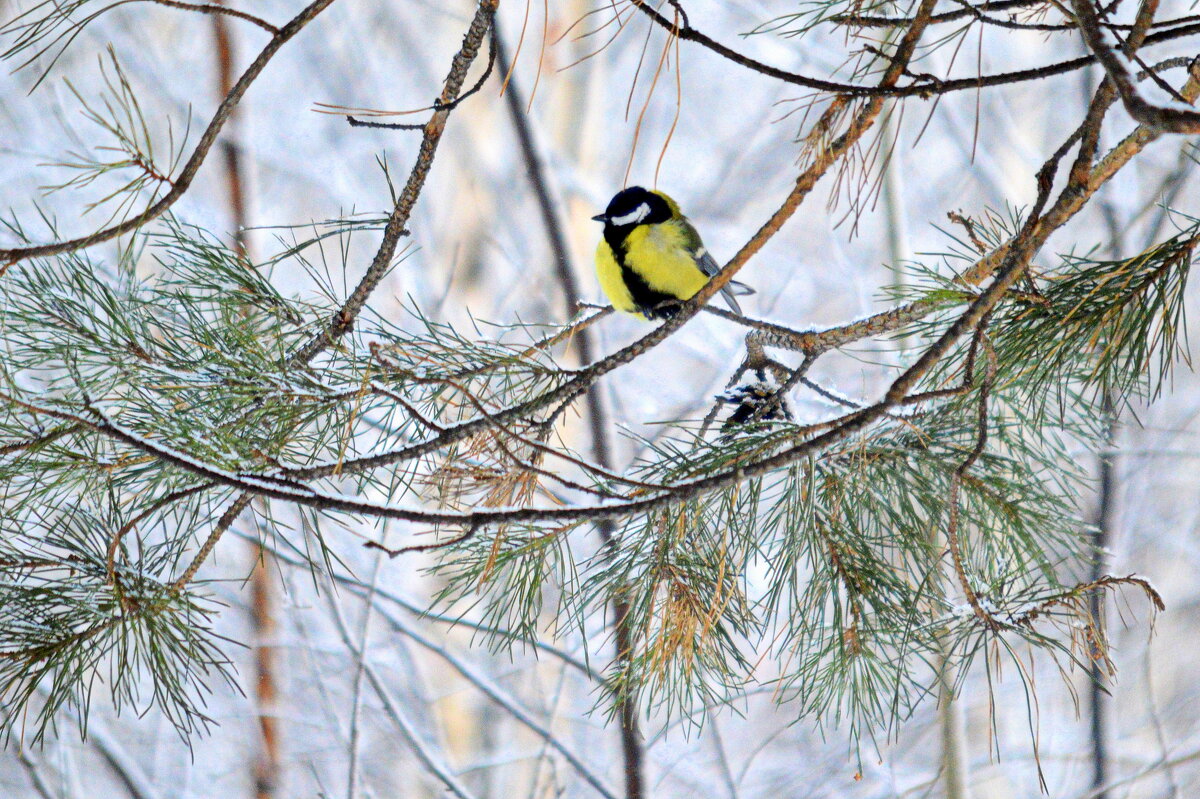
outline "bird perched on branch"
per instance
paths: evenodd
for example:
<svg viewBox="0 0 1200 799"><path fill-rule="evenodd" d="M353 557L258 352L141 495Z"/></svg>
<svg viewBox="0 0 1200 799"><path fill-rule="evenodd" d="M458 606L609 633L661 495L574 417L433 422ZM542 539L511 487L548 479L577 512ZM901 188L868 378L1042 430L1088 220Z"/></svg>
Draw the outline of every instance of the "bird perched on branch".
<svg viewBox="0 0 1200 799"><path fill-rule="evenodd" d="M604 213L592 218L604 223L603 236L595 253L596 268L601 287L616 309L644 319L669 318L677 312L679 302L692 298L720 268L704 246L698 233L673 199L664 193L635 186L623 190L613 197ZM742 313L736 297L754 293L752 288L731 280L721 289L726 302L735 313Z"/></svg>

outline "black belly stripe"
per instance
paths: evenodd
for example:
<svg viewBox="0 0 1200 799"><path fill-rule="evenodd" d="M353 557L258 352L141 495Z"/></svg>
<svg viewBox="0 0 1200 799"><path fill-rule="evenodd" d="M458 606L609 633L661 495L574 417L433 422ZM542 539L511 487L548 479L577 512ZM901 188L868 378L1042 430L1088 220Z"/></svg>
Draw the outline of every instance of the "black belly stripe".
<svg viewBox="0 0 1200 799"><path fill-rule="evenodd" d="M674 306L658 307L665 303L679 299L671 295L652 289L644 278L630 267L627 262L627 251L623 237L614 242L615 236L611 238L607 234L605 237L622 272L622 278L634 303L647 318L670 318L679 310Z"/></svg>

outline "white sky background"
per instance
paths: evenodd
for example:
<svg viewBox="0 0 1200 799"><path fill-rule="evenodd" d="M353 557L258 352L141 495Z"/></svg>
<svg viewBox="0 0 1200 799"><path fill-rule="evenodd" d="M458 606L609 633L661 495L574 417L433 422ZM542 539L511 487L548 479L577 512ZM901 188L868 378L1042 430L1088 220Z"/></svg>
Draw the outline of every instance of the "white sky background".
<svg viewBox="0 0 1200 799"><path fill-rule="evenodd" d="M470 2L408 2L387 4L337 3L282 49L238 110L253 225L285 225L385 209L390 201L376 158L385 153L397 184L408 174L420 133L351 129L340 117L314 113L316 102L405 110L430 104L468 22ZM1125 775L1200 752L1194 647L1200 561L1198 378L1183 368L1162 398L1122 432L1119 528L1112 573L1145 575L1162 591L1168 607L1151 639L1143 602L1134 598L1114 625L1117 663L1115 773ZM406 295L437 319L562 322L564 308L533 194L494 78L454 113L411 224L410 253L376 292L372 308L399 319ZM431 651L389 625L381 609L430 636L550 728L615 790L620 784L617 734L592 707L595 689L551 655L492 656L466 630L451 630L380 600L369 626L368 658L424 740L480 796L595 796L567 763ZM88 96L99 89L97 58L111 41L157 133L181 129L191 108L193 144L217 102L212 24L206 16L132 3L88 26L32 96L33 69L0 78L0 204L36 229L33 201L56 217L64 234L84 234L105 219L100 209L80 219L81 206L104 195L100 187L43 196L35 188L65 179L54 163L95 136L61 78ZM863 754L861 781L842 730L800 721L765 693L697 732L650 721L649 784L657 797L923 797L936 773L937 732L931 703L901 728L898 742ZM1034 172L1068 133L1099 74L1073 72L1038 84L960 93L932 102L905 102L897 160L908 245L914 254L945 251L946 211L1024 206L1034 198ZM799 114L780 120L806 91L763 78L684 41L681 46L683 104L657 183L680 202L720 262L732 255L783 200L795 178ZM599 226L589 220L622 185L637 119L664 37L655 30L627 120L623 109L649 22L637 17L610 48L570 70L557 71L607 38L610 28L583 42L548 43L532 114L585 298L602 300L590 266ZM209 708L219 726L189 752L157 715L112 717L97 685L92 738L82 745L68 722L46 748L26 756L58 796L124 795L103 750L123 752L122 769L142 774L159 797L250 796L255 728L251 700L219 688ZM884 307L880 289L890 282L887 213L871 202L853 226L846 201L829 208L829 179L738 277L759 289L745 310L795 326L834 324ZM355 657L341 641L324 583L318 595L308 572L280 565L278 645L286 796L346 795ZM742 355L742 334L720 320L701 315L682 332L602 383L614 419L644 435L653 421L700 416ZM989 730L989 698L981 677L964 689L971 771L977 799L1032 796L1038 788L1023 699L1015 673L996 685L996 727ZM767 63L821 78L833 75L848 51L842 33L736 36L796 7L789 2L685 2L693 26ZM1088 783L1087 726L1052 668L1038 672L1040 754L1051 797L1081 797ZM441 796L417 764L384 703L369 685L362 689L361 791L364 796ZM1147 149L1101 194L1123 225L1127 255L1144 246L1161 182L1178 164L1182 138L1167 138ZM988 30L970 33L952 68L960 76L1009 70L1081 54L1078 36ZM227 539L204 572L228 606L218 629L246 641L248 546ZM674 71L663 75L646 111L629 181L651 186L659 153L675 114ZM869 363L896 359L893 345L873 344L821 362L813 377L850 396L870 396L881 376ZM175 213L221 234L232 232L216 151ZM1084 251L1110 238L1097 206L1072 222L1036 260L1051 265L1056 247ZM381 563L377 584L422 606L434 581L418 574L418 558ZM1140 778L1114 796L1166 796L1170 778L1185 797L1195 792L1200 773L1187 763ZM324 533L359 578L371 582L376 558L358 545L381 530L327 528ZM529 98L541 43L542 5L534 4L514 81ZM0 795L36 796L26 766L12 748L0 753ZM375 237L360 235L344 273L334 261L335 286L353 287L375 247ZM605 353L645 331L644 323L620 317L598 328ZM551 40L582 12L607 3L566 0L550 8ZM239 71L267 38L261 30L233 21ZM511 57L526 9L519 0L506 0L499 17ZM363 630L363 600L344 587L335 597L356 639ZM300 5L269 0L239 6L279 23ZM273 278L287 290L312 291L300 270L281 267ZM953 53L946 46L914 67L944 75ZM1105 129L1110 144L1133 126L1119 106ZM295 512L279 506L280 535L299 541ZM1189 181L1175 203L1188 214L1200 212ZM248 652L233 651L249 693L253 671ZM251 239L260 254L274 249L271 232L259 231ZM604 666L611 645L595 640L592 665ZM1162 7L1162 18L1190 13L1184 2ZM737 786L729 788L718 763L722 751ZM1154 48L1150 61L1181 53L1169 45ZM28 6L0 0L0 18ZM577 635L565 634L559 645L579 654ZM797 396L801 412L816 412L813 396ZM627 463L633 445L621 443L619 460ZM414 531L395 525L389 541Z"/></svg>

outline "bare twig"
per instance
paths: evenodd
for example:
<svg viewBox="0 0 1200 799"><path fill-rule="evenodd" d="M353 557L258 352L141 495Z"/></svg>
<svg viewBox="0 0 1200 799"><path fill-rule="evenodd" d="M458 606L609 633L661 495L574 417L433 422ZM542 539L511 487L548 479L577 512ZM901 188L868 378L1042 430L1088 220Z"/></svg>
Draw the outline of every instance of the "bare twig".
<svg viewBox="0 0 1200 799"><path fill-rule="evenodd" d="M489 49L487 64L484 71L473 86L460 94L448 103L442 103L439 98L431 107L404 112L393 112L357 109L361 113L368 113L373 116L385 116L414 113L425 111L450 111L455 109L465 100L480 91L491 75L496 62L497 53L494 44ZM364 127L413 131L425 129L425 124L410 124L388 123L357 119L354 115L347 115L346 120L353 127ZM341 107L319 104L323 113L330 113L341 109Z"/></svg>
<svg viewBox="0 0 1200 799"><path fill-rule="evenodd" d="M152 503L148 507L117 530L111 538L107 552L107 581L111 586L115 581L115 561L117 552L124 537L144 520L165 507L195 494L200 493L213 487L216 483L210 482L205 482L197 485L171 492Z"/></svg>
<svg viewBox="0 0 1200 799"><path fill-rule="evenodd" d="M180 2L179 0L149 0L156 4L179 9L193 11L216 16L227 16L243 20L251 23L274 35L278 35L280 29L260 18L248 13L217 4Z"/></svg>
<svg viewBox="0 0 1200 799"><path fill-rule="evenodd" d="M461 782L439 754L430 749L399 701L394 697L374 667L368 660L364 649L354 644L343 613L339 604L336 591L325 592L340 636L344 644L354 654L358 664L384 705L385 710L395 723L414 754L424 767L437 777L447 790L460 799L473 799L473 795Z"/></svg>
<svg viewBox="0 0 1200 799"><path fill-rule="evenodd" d="M931 97L959 91L972 90L1037 80L1082 69L1097 60L1096 56L1088 55L1043 66L997 74L955 79L934 79L928 75L909 85L890 85L868 86L825 80L783 70L748 57L716 41L690 26L684 25L678 32L679 39L696 43L732 62L768 77L790 84L847 97L904 97L908 96ZM1193 35L1200 30L1200 24L1186 24L1157 32L1146 38L1146 44L1155 44ZM664 30L674 31L674 22L653 9L647 0L629 1ZM879 25L885 27L907 24L911 19L898 18ZM950 14L971 15L969 10Z"/></svg>
<svg viewBox="0 0 1200 799"><path fill-rule="evenodd" d="M449 117L451 104L458 96L494 16L499 0L480 0L460 49L454 56L434 113L425 124L420 148L414 165L384 229L381 243L365 274L341 307L332 315L323 329L289 357L289 365L306 364L348 332L374 290L390 268L396 248L426 181Z"/></svg>
<svg viewBox="0 0 1200 799"><path fill-rule="evenodd" d="M196 573L223 535L249 505L254 495L248 492L240 494L219 519L211 532L190 564L171 586L172 593L179 593L192 581Z"/></svg>

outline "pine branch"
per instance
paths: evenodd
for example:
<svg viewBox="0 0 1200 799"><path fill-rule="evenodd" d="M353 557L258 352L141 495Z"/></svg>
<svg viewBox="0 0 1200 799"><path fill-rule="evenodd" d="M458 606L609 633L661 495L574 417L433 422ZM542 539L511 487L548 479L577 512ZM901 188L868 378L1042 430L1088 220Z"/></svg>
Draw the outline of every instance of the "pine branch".
<svg viewBox="0 0 1200 799"><path fill-rule="evenodd" d="M334 0L316 0L281 27L241 76L220 104L189 158L164 195L143 211L112 226L85 236L49 244L4 249L0 249L0 265L9 265L26 259L65 254L111 240L137 230L167 212L188 190L234 108L279 50L331 4Z"/></svg>

